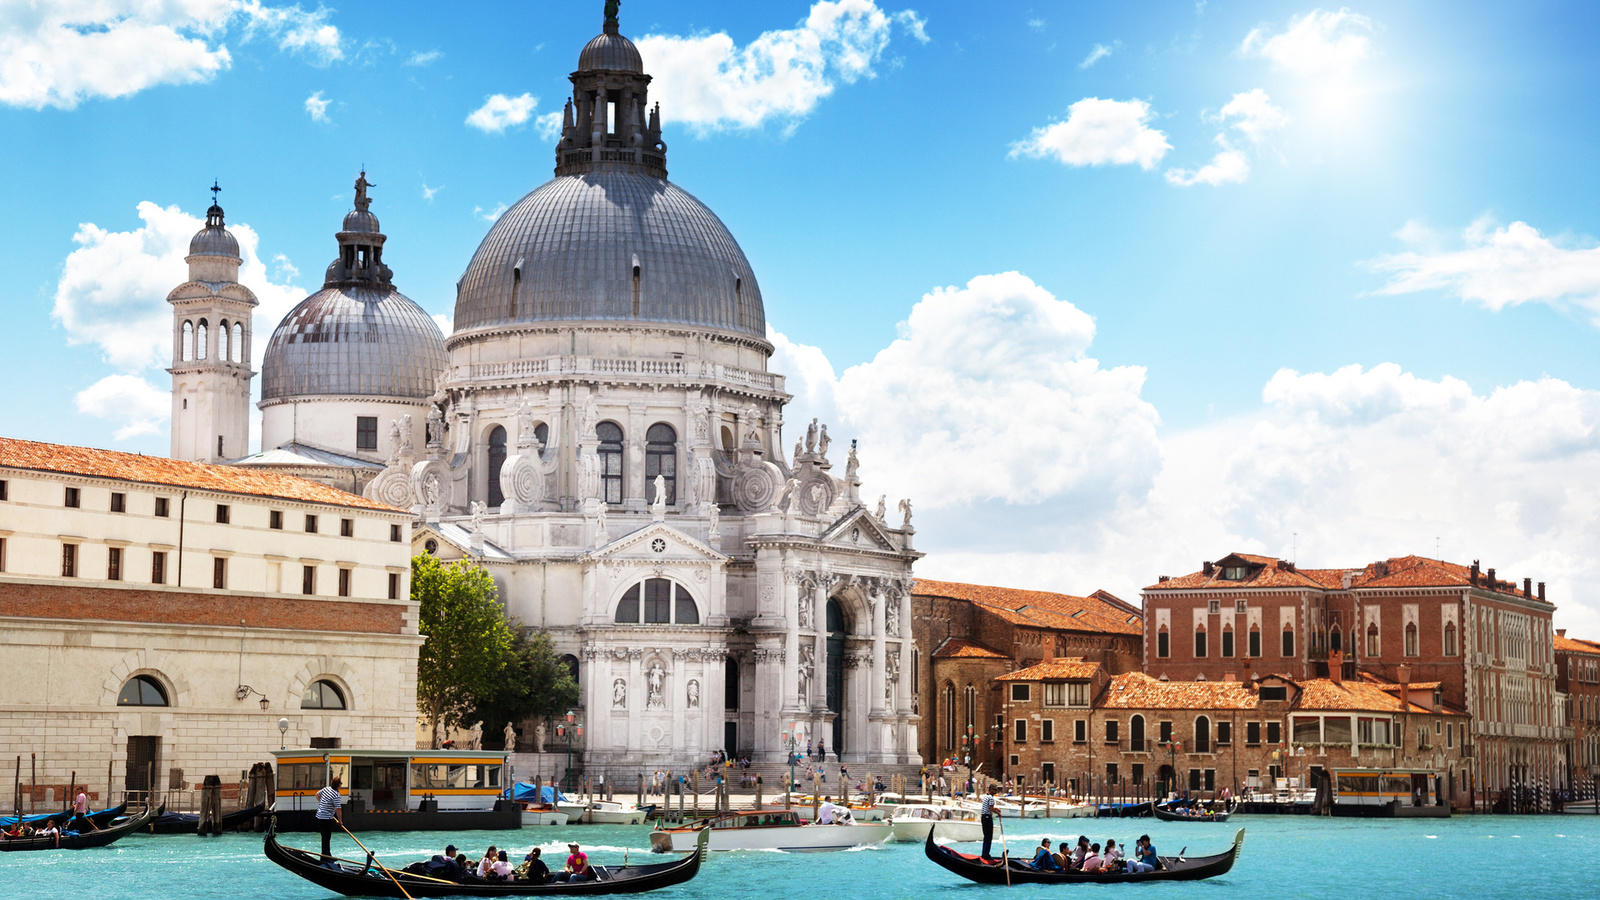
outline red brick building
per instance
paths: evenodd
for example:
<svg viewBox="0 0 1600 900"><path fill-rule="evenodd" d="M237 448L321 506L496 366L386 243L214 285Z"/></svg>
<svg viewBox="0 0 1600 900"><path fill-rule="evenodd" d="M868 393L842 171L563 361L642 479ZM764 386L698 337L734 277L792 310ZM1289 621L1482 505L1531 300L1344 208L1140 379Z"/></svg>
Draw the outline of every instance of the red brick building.
<svg viewBox="0 0 1600 900"><path fill-rule="evenodd" d="M1519 789L1564 786L1567 775L1562 748L1570 737L1558 704L1551 618L1554 608L1528 578L1520 586L1497 578L1495 571L1408 555L1346 569L1305 569L1285 560L1235 553L1184 576L1161 579L1144 590L1144 672L1177 680L1247 679L1252 672L1280 674L1297 681L1330 676L1332 665L1349 682L1361 671L1387 682L1438 683L1442 705L1469 711L1474 722L1463 755L1469 761L1466 792L1478 802L1496 802Z"/></svg>
<svg viewBox="0 0 1600 900"><path fill-rule="evenodd" d="M1557 631L1554 645L1557 674L1557 689L1566 696L1565 710L1571 733L1566 749L1564 762L1567 768L1569 785L1592 793L1594 781L1600 776L1600 643L1567 638L1563 629Z"/></svg>
<svg viewBox="0 0 1600 900"><path fill-rule="evenodd" d="M995 676L1057 658L1073 657L1102 665L1110 675L1139 669L1142 628L1138 609L1103 591L1084 597L1053 593L918 579L912 590L912 629L915 646L911 668L915 707L921 716L918 752L929 762L964 756L969 747L977 746L976 760L990 776L998 771L1001 760L1001 697Z"/></svg>

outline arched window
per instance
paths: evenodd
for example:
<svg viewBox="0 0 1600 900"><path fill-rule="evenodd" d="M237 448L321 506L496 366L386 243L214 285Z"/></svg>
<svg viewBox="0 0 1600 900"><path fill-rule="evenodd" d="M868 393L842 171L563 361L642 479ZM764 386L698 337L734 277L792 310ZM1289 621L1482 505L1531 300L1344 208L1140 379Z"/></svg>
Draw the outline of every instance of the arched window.
<svg viewBox="0 0 1600 900"><path fill-rule="evenodd" d="M548 445L549 425L543 422L539 422L535 427L534 432L535 437L542 449Z"/></svg>
<svg viewBox="0 0 1600 900"><path fill-rule="evenodd" d="M1369 623L1366 636L1367 640L1366 655L1370 658L1378 658L1381 654L1381 648L1379 634L1379 630L1376 623Z"/></svg>
<svg viewBox="0 0 1600 900"><path fill-rule="evenodd" d="M1201 715L1195 720L1194 735L1195 752L1202 753L1210 752L1211 736L1211 724L1208 717Z"/></svg>
<svg viewBox="0 0 1600 900"><path fill-rule="evenodd" d="M308 686L303 694L301 704L302 709L342 710L347 708L345 698L341 690L334 684L326 680L318 680L313 682Z"/></svg>
<svg viewBox="0 0 1600 900"><path fill-rule="evenodd" d="M1454 622L1448 622L1444 628L1443 643L1444 656L1456 656L1458 653L1458 638L1456 626Z"/></svg>
<svg viewBox="0 0 1600 900"><path fill-rule="evenodd" d="M227 362L229 359L229 343L230 333L229 324L226 319L222 319L219 324L217 342L218 350L217 355L217 359L222 362Z"/></svg>
<svg viewBox="0 0 1600 900"><path fill-rule="evenodd" d="M242 325L236 321L232 328L232 338L230 343L231 353L231 361L235 363L241 363L243 360L243 336Z"/></svg>
<svg viewBox="0 0 1600 900"><path fill-rule="evenodd" d="M596 427L596 432L599 442L598 452L600 464L602 487L602 499L609 504L621 504L623 496L623 431L615 422L600 422Z"/></svg>
<svg viewBox="0 0 1600 900"><path fill-rule="evenodd" d="M1295 656L1295 636L1292 628L1286 625L1282 633L1282 656L1287 658Z"/></svg>
<svg viewBox="0 0 1600 900"><path fill-rule="evenodd" d="M206 319L199 319L196 335L195 359L202 360L207 359L208 345L208 324Z"/></svg>
<svg viewBox="0 0 1600 900"><path fill-rule="evenodd" d="M945 748L951 750L955 749L957 738L957 722L955 689L953 683L947 683L943 691L943 698L945 729Z"/></svg>
<svg viewBox="0 0 1600 900"><path fill-rule="evenodd" d="M687 588L668 579L653 578L632 586L624 593L617 606L614 621L620 624L639 624L642 616L643 624L662 624L695 625L700 623L697 603Z"/></svg>
<svg viewBox="0 0 1600 900"><path fill-rule="evenodd" d="M1207 637L1204 625L1196 625L1194 637L1194 654L1195 658L1205 658L1207 654Z"/></svg>
<svg viewBox="0 0 1600 900"><path fill-rule="evenodd" d="M976 734L974 728L976 721L976 692L973 685L969 684L964 688L964 724L966 729Z"/></svg>
<svg viewBox="0 0 1600 900"><path fill-rule="evenodd" d="M522 276L520 266L513 268L513 288L511 298L511 314L514 319L518 317L520 313L519 306L519 299Z"/></svg>
<svg viewBox="0 0 1600 900"><path fill-rule="evenodd" d="M128 680L121 689L117 702L118 706L166 707L170 705L165 688L154 678L144 675L138 675Z"/></svg>
<svg viewBox="0 0 1600 900"><path fill-rule="evenodd" d="M579 680L580 668L578 658L571 654L564 654L559 658L559 662L567 669L570 676L575 684L580 684Z"/></svg>
<svg viewBox="0 0 1600 900"><path fill-rule="evenodd" d="M1130 720L1130 750L1134 752L1143 752L1145 748L1145 719L1142 715L1134 714Z"/></svg>
<svg viewBox="0 0 1600 900"><path fill-rule="evenodd" d="M1331 630L1329 638L1329 650L1332 652L1340 652L1342 649L1342 633L1337 623Z"/></svg>
<svg viewBox="0 0 1600 900"><path fill-rule="evenodd" d="M659 475L664 478L666 493L666 504L672 505L676 503L676 433L672 426L665 423L656 423L647 430L646 471L647 492L651 493L650 499L653 503L654 479Z"/></svg>
<svg viewBox="0 0 1600 900"><path fill-rule="evenodd" d="M488 439L488 507L497 508L503 504L504 497L500 484L500 475L507 456L507 430L502 426L496 424L490 432Z"/></svg>
<svg viewBox="0 0 1600 900"><path fill-rule="evenodd" d="M1161 625L1158 631L1157 638L1157 656L1160 658L1167 658L1170 654L1170 635L1166 625Z"/></svg>
<svg viewBox="0 0 1600 900"><path fill-rule="evenodd" d="M193 322L189 320L184 320L182 327L181 360L186 361L192 361L194 357L195 345L195 331Z"/></svg>
<svg viewBox="0 0 1600 900"><path fill-rule="evenodd" d="M1234 632L1232 624L1230 623L1224 625L1221 637L1221 656L1225 658L1229 658L1233 657L1235 652L1234 641Z"/></svg>
<svg viewBox="0 0 1600 900"><path fill-rule="evenodd" d="M1261 638L1260 626L1252 624L1248 636L1248 655L1251 657L1258 657L1262 656Z"/></svg>
<svg viewBox="0 0 1600 900"><path fill-rule="evenodd" d="M1418 630L1416 624L1414 622L1406 624L1404 632L1404 655L1413 657L1419 655L1418 636Z"/></svg>

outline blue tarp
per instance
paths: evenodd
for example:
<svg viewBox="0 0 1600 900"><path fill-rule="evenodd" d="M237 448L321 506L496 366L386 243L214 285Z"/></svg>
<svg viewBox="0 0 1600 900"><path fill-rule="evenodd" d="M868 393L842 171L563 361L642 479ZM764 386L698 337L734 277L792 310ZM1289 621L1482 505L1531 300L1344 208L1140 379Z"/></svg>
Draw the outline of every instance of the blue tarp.
<svg viewBox="0 0 1600 900"><path fill-rule="evenodd" d="M524 782L518 782L513 785L513 799L519 802L539 803L548 804L556 802L568 802L567 798L551 785L543 785L536 789L532 783Z"/></svg>

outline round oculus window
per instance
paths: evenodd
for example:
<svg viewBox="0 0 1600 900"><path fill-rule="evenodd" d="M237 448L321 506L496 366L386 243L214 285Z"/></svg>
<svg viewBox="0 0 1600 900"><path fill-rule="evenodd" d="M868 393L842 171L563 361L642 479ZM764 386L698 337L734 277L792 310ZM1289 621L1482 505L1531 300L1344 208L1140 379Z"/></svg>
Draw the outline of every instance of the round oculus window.
<svg viewBox="0 0 1600 900"><path fill-rule="evenodd" d="M666 549L666 543L664 539L660 538L657 538L652 541L651 547L652 551L658 554L664 553Z"/></svg>

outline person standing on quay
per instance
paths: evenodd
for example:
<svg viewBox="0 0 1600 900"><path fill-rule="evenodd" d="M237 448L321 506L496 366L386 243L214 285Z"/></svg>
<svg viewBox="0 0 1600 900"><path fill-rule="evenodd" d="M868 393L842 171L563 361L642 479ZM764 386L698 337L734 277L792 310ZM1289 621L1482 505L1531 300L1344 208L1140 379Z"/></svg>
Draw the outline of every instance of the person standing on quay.
<svg viewBox="0 0 1600 900"><path fill-rule="evenodd" d="M983 841L982 858L990 859L994 825L993 821L995 798L991 792L986 791L981 797L980 820Z"/></svg>
<svg viewBox="0 0 1600 900"><path fill-rule="evenodd" d="M324 861L331 859L331 835L335 823L342 823L341 811L342 797L339 791L341 780L339 776L334 776L328 785L318 792L318 806L316 816L317 824L321 837L321 853Z"/></svg>

